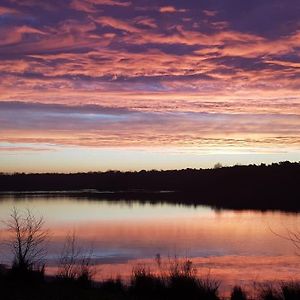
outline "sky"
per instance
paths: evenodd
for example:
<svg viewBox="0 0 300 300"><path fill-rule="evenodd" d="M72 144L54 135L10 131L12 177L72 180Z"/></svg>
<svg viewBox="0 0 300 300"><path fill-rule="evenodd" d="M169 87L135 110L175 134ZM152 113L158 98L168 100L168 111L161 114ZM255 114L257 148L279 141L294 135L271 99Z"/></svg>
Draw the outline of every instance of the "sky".
<svg viewBox="0 0 300 300"><path fill-rule="evenodd" d="M211 167L218 162L227 165L300 160L300 0L254 0L250 1L224 0L56 0L49 1L31 0L0 0L0 172L68 172L117 169L122 170L163 169Z"/></svg>

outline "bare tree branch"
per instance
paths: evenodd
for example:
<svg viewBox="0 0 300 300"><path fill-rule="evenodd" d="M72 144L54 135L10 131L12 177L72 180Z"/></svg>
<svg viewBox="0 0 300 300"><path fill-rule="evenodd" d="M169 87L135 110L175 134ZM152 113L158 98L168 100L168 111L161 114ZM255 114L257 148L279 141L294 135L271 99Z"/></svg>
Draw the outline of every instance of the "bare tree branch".
<svg viewBox="0 0 300 300"><path fill-rule="evenodd" d="M11 213L9 221L6 222L8 229L11 233L11 237L8 242L13 252L14 257L13 260L13 266L26 269L32 269L40 267L44 258L46 254L46 250L44 246L44 243L48 235L47 231L43 229L44 223L43 217L37 218L28 210L22 214L14 207Z"/></svg>
<svg viewBox="0 0 300 300"><path fill-rule="evenodd" d="M71 235L67 235L65 243L60 258L59 263L60 267L59 268L59 272L58 276L62 278L75 280L82 279L86 280L87 282L91 282L93 276L95 275L95 271L92 267L91 262L92 254L92 250L90 250L88 255L83 254L83 251L77 244L75 233Z"/></svg>
<svg viewBox="0 0 300 300"><path fill-rule="evenodd" d="M296 230L296 232L294 229L294 231L287 228L286 229L286 235L283 235L276 232L269 226L269 230L275 235L279 237L292 243L293 245L296 249L296 254L300 256L300 232Z"/></svg>

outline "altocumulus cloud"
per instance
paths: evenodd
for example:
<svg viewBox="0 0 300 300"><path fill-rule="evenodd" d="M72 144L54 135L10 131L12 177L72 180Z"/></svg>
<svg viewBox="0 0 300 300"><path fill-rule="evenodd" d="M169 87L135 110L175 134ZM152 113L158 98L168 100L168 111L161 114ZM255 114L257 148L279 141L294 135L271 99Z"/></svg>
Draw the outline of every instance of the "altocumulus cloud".
<svg viewBox="0 0 300 300"><path fill-rule="evenodd" d="M299 151L300 87L299 65L300 31L299 23L300 4L298 0L291 0L287 3L279 0L249 1L230 0L221 2L192 0L188 1L168 0L163 2L156 0L72 0L68 1L2 0L0 8L0 102L1 142L42 144L46 142L62 145L93 147L142 147L155 146L203 149L229 149L236 147L253 151L287 149Z"/></svg>

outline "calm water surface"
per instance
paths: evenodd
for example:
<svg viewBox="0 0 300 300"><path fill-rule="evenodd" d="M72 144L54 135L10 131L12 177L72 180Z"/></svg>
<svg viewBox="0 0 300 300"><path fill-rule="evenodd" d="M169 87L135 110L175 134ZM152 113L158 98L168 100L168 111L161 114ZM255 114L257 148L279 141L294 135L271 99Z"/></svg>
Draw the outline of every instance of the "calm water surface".
<svg viewBox="0 0 300 300"><path fill-rule="evenodd" d="M201 206L196 207L166 204L153 205L149 204L103 201L94 201L63 196L57 197L33 196L19 197L11 196L2 196L0 203L0 220L7 220L12 208L29 209L37 216L43 216L45 220L45 226L50 232L47 261L49 274L55 272L59 255L62 250L66 235L75 231L78 243L83 250L88 252L93 248L93 260L98 269L97 278L105 278L120 275L127 279L131 273L132 267L140 264L144 264L155 270L154 256L159 253L167 265L168 257L188 257L193 259L199 275L209 275L221 280L225 285L229 286L235 283L248 284L255 281L300 279L300 257L295 255L296 251L292 244L275 235L272 231L285 235L287 229L296 230L300 224L300 215L280 212L235 211L229 210L217 211L209 207ZM1 255L1 262L6 263L11 259L3 241L8 237L4 226L1 222L0 227Z"/></svg>

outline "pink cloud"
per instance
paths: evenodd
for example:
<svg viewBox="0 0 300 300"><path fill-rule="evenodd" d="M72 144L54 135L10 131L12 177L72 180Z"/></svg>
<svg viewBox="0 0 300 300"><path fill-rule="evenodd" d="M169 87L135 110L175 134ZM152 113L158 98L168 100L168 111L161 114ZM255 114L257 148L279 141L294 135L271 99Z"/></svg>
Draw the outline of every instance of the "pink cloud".
<svg viewBox="0 0 300 300"><path fill-rule="evenodd" d="M117 108L111 108L100 106L84 106L56 105L50 104L46 105L36 104L26 105L18 103L8 103L1 107L0 119L2 126L2 132L0 142L44 144L67 145L90 147L177 147L184 149L197 149L197 151L224 150L266 152L290 150L299 148L300 142L300 120L298 116L288 115L231 114L185 113L180 112L174 113L146 112ZM14 121L18 114L18 123Z"/></svg>
<svg viewBox="0 0 300 300"><path fill-rule="evenodd" d="M99 5L117 6L127 7L133 4L129 1L125 1L109 0L85 0L87 1L94 4Z"/></svg>
<svg viewBox="0 0 300 300"><path fill-rule="evenodd" d="M70 5L71 8L76 10L81 11L88 13L93 13L97 12L97 10L92 3L88 2L89 1L77 0L72 0L71 4Z"/></svg>
<svg viewBox="0 0 300 300"><path fill-rule="evenodd" d="M95 21L105 27L110 27L121 30L126 31L132 33L139 33L140 31L141 30L137 28L124 21L116 19L117 18L107 17L100 17L94 19Z"/></svg>
<svg viewBox="0 0 300 300"><path fill-rule="evenodd" d="M97 5L104 6L112 6L127 7L131 5L131 2L125 2L113 0L72 0L72 1L70 5L71 8L76 10L88 13L94 13L101 12L101 9L100 9L96 7Z"/></svg>
<svg viewBox="0 0 300 300"><path fill-rule="evenodd" d="M154 29L158 27L155 20L151 18L145 17L137 17L135 20L135 24L146 26L146 27Z"/></svg>
<svg viewBox="0 0 300 300"><path fill-rule="evenodd" d="M6 7L0 6L0 15L11 14L18 14L19 12L15 9Z"/></svg>
<svg viewBox="0 0 300 300"><path fill-rule="evenodd" d="M21 42L25 34L45 35L46 35L46 32L42 31L42 30L25 25L23 25L19 27L14 27L6 29L0 29L0 33L2 37L0 41L0 46L3 46L17 43Z"/></svg>
<svg viewBox="0 0 300 300"><path fill-rule="evenodd" d="M163 6L159 8L159 11L162 13L171 13L182 12L186 12L186 10L184 9L177 9L173 6Z"/></svg>
<svg viewBox="0 0 300 300"><path fill-rule="evenodd" d="M124 109L136 112L125 122L109 115L106 122L102 122L100 112L95 123L80 112L81 120L69 115L57 119L28 115L22 119L23 127L15 128L19 123L14 121L18 118L2 119L0 130L2 141L44 143L90 147L148 147L155 146L192 148L207 151L214 149L248 149L255 151L272 151L272 146L277 149L299 149L300 83L299 63L297 50L300 46L300 31L294 31L269 38L260 30L238 31L230 18L223 20L221 11L199 9L200 18L195 18L193 13L174 5L160 7L156 5L140 7L133 2L116 0L74 0L67 3L29 0L20 1L10 0L12 8L0 6L0 15L13 14L2 18L9 21L0 30L0 53L1 57L0 72L0 101L21 101L30 103L61 104L68 106L87 104L102 106L117 110ZM65 9L59 22L56 18L47 20L62 7ZM147 113L152 114L153 119L137 117ZM191 122L186 121L183 116L192 113ZM115 120L107 127L107 120ZM217 114L221 115L219 119L213 118ZM166 117L159 119L158 114Z"/></svg>
<svg viewBox="0 0 300 300"><path fill-rule="evenodd" d="M219 13L217 11L213 10L204 10L202 11L206 16L211 17L215 16Z"/></svg>

